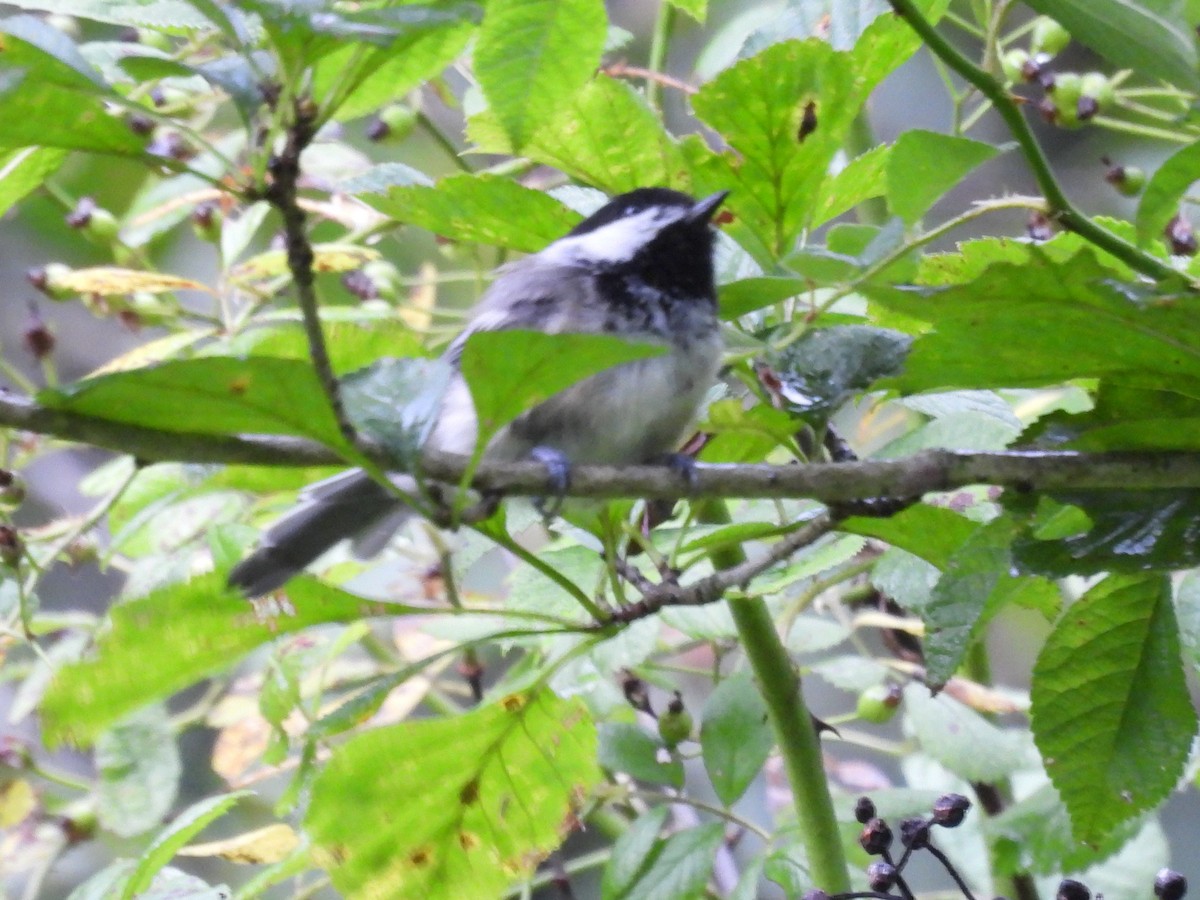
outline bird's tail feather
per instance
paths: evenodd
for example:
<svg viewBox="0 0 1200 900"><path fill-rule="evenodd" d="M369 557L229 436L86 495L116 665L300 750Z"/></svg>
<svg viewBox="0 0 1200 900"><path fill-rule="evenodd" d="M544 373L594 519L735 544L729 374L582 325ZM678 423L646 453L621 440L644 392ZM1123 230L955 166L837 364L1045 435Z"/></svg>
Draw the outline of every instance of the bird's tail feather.
<svg viewBox="0 0 1200 900"><path fill-rule="evenodd" d="M404 504L360 469L339 474L310 486L303 492L297 506L269 527L263 536L260 546L231 570L228 583L252 597L261 595L276 589L341 540L359 535L386 519L395 518L394 528L404 519L394 514L404 511ZM399 486L415 491L414 484Z"/></svg>

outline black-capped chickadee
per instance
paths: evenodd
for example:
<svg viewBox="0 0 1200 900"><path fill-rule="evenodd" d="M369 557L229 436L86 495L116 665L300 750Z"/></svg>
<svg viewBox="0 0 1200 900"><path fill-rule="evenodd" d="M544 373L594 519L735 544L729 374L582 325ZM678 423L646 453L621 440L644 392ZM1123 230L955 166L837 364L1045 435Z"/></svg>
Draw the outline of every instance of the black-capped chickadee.
<svg viewBox="0 0 1200 900"><path fill-rule="evenodd" d="M722 352L714 280L712 216L728 192L717 193L698 201L682 193L662 188L642 188L616 197L543 251L501 268L464 330L447 351L447 359L455 366L467 337L480 330L527 329L551 333L608 333L640 341L664 341L670 349L666 355L621 364L585 379L521 415L491 438L484 458L499 461L557 457L575 463L620 464L651 462L676 449L718 371ZM359 534L404 509L403 503L359 469L309 486L296 507L268 529L258 549L233 569L228 581L252 597L274 590L339 541ZM431 449L467 455L474 451L477 429L475 410L465 380L456 374L445 393L427 444ZM396 478L398 485L415 493L415 483Z"/></svg>

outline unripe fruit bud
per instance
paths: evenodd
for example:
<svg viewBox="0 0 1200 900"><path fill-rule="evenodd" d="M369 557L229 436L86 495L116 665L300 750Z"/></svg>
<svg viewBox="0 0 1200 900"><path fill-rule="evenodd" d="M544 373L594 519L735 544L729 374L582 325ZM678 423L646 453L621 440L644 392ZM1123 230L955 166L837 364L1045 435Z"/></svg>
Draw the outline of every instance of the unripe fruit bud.
<svg viewBox="0 0 1200 900"><path fill-rule="evenodd" d="M1022 49L1016 48L1009 51L1002 57L1001 66L1007 82L1012 83L1026 78L1025 70L1031 59L1030 54Z"/></svg>
<svg viewBox="0 0 1200 900"><path fill-rule="evenodd" d="M1048 89L1052 98L1056 114L1055 123L1063 127L1071 128L1077 127L1080 123L1079 104L1082 93L1082 78L1076 73L1070 72L1056 73L1052 90Z"/></svg>
<svg viewBox="0 0 1200 900"><path fill-rule="evenodd" d="M26 496L26 488L24 480L18 475L10 470L0 469L0 510L11 511L15 509L22 503Z"/></svg>
<svg viewBox="0 0 1200 900"><path fill-rule="evenodd" d="M0 565L14 569L18 567L23 551L23 543L16 529L7 525L0 525Z"/></svg>
<svg viewBox="0 0 1200 900"><path fill-rule="evenodd" d="M1045 53L1051 56L1056 56L1068 45L1071 39L1070 33L1058 22L1047 16L1039 16L1035 21L1031 36L1030 45L1034 53Z"/></svg>
<svg viewBox="0 0 1200 900"><path fill-rule="evenodd" d="M127 115L126 119L126 123L130 130L136 134L143 136L147 136L154 132L155 126L155 122L149 117L141 113L134 112Z"/></svg>
<svg viewBox="0 0 1200 900"><path fill-rule="evenodd" d="M966 812L972 804L964 795L950 793L941 796L935 802L932 810L934 823L949 828L957 827L962 822Z"/></svg>
<svg viewBox="0 0 1200 900"><path fill-rule="evenodd" d="M658 719L658 726L659 734L665 746L673 750L679 743L690 738L693 726L693 719L684 706L680 693L676 691L666 710Z"/></svg>
<svg viewBox="0 0 1200 900"><path fill-rule="evenodd" d="M876 817L876 806L869 797L863 796L856 801L855 810L855 818L860 824L865 824Z"/></svg>
<svg viewBox="0 0 1200 900"><path fill-rule="evenodd" d="M79 199L72 211L65 216L65 222L71 229L82 230L88 226L92 216L97 207L93 197L85 196Z"/></svg>
<svg viewBox="0 0 1200 900"><path fill-rule="evenodd" d="M1053 235L1053 230L1050 221L1046 215L1039 211L1035 210L1031 211L1027 219L1027 233L1030 238L1035 241L1045 241L1050 239Z"/></svg>
<svg viewBox="0 0 1200 900"><path fill-rule="evenodd" d="M386 260L378 259L366 263L360 271L370 280L374 288L374 295L371 299L380 298L394 301L400 294L400 274L396 266Z"/></svg>
<svg viewBox="0 0 1200 900"><path fill-rule="evenodd" d="M1140 192L1146 181L1146 174L1140 167L1118 165L1105 160L1108 169L1105 174L1105 180L1114 187L1124 196L1135 196Z"/></svg>
<svg viewBox="0 0 1200 900"><path fill-rule="evenodd" d="M83 230L86 236L97 243L104 244L110 244L116 239L119 233L120 227L118 222L111 212L102 208L97 208L92 211L89 222Z"/></svg>
<svg viewBox="0 0 1200 900"><path fill-rule="evenodd" d="M418 114L414 109L405 104L390 104L379 111L378 117L389 129L391 139L399 141L411 134L418 121Z"/></svg>
<svg viewBox="0 0 1200 900"><path fill-rule="evenodd" d="M216 242L220 239L222 221L223 217L218 203L210 201L199 204L195 207L192 214L192 220L193 230L197 237L207 242Z"/></svg>
<svg viewBox="0 0 1200 900"><path fill-rule="evenodd" d="M375 284L363 269L355 269L342 274L341 283L345 289L360 300L367 301L378 299L378 290Z"/></svg>
<svg viewBox="0 0 1200 900"><path fill-rule="evenodd" d="M1187 890L1187 880L1181 873L1164 867L1157 873L1154 884L1154 893L1159 900L1182 900Z"/></svg>
<svg viewBox="0 0 1200 900"><path fill-rule="evenodd" d="M1077 116L1080 121L1086 121L1110 108L1115 102L1115 90L1107 76L1099 72L1090 72L1081 77L1081 94L1076 105Z"/></svg>
<svg viewBox="0 0 1200 900"><path fill-rule="evenodd" d="M901 694L897 685L878 684L868 688L859 695L856 708L856 713L859 718L867 722L882 723L890 720L894 715L901 699Z"/></svg>
<svg viewBox="0 0 1200 900"><path fill-rule="evenodd" d="M64 264L55 262L39 268L32 268L27 271L26 277L33 286L52 299L59 300L69 297L72 293L65 289L62 284L63 278L71 273L71 269Z"/></svg>

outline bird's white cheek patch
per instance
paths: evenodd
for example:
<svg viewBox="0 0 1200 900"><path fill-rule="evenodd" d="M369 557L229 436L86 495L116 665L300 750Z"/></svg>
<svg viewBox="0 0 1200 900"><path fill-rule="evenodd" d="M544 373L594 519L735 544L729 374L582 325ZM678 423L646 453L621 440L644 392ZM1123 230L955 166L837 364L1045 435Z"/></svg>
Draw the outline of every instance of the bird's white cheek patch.
<svg viewBox="0 0 1200 900"><path fill-rule="evenodd" d="M647 209L636 215L621 219L584 234L560 239L543 251L542 255L554 262L568 265L588 262L617 263L628 261L663 228L667 221L660 209Z"/></svg>

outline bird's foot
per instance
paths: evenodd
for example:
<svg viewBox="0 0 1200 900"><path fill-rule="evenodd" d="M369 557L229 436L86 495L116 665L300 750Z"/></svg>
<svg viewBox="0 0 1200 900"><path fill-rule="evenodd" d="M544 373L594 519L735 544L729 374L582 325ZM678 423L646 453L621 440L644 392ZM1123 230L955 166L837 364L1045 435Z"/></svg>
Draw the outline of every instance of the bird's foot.
<svg viewBox="0 0 1200 900"><path fill-rule="evenodd" d="M546 470L549 482L553 492L549 497L539 497L534 499L534 506L545 519L553 518L561 508L570 483L571 464L568 458L560 451L551 447L539 446L530 451L530 458L543 465Z"/></svg>

